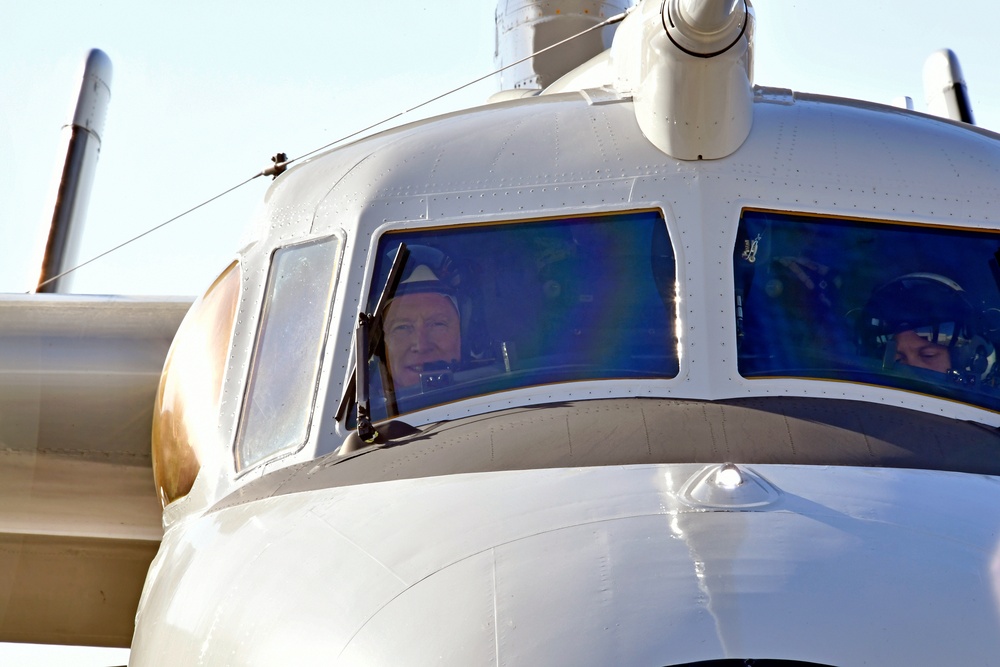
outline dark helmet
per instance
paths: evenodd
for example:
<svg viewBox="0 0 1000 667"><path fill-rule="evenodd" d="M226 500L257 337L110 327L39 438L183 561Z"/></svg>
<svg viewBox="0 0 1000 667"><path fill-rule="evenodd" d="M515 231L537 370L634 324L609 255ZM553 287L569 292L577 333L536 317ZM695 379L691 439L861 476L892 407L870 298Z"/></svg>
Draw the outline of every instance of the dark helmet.
<svg viewBox="0 0 1000 667"><path fill-rule="evenodd" d="M875 290L863 310L857 322L857 336L861 354L882 359L884 367L892 367L895 359L895 345L891 344L894 335L904 331L912 331L928 341L948 348L951 365L950 374L963 383L973 384L987 377L994 365L996 358L994 347L984 335L982 315L972 307L959 284L941 275L930 273L912 273L898 277Z"/></svg>
<svg viewBox="0 0 1000 667"><path fill-rule="evenodd" d="M447 296L455 307L460 319L462 335L462 363L482 357L488 342L483 321L482 308L476 287L475 272L467 263L453 260L449 254L437 248L419 244L407 244L407 258L392 297L418 293L437 293ZM384 254L378 283L380 287L384 285L397 250L398 245Z"/></svg>

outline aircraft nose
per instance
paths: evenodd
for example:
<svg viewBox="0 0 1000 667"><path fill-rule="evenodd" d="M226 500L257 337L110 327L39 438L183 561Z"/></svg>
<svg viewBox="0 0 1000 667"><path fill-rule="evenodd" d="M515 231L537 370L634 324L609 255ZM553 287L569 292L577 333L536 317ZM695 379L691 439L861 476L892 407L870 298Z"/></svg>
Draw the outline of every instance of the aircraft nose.
<svg viewBox="0 0 1000 667"><path fill-rule="evenodd" d="M659 664L664 644L682 645L688 641L685 624L667 623L660 613L663 601L676 600L682 590L686 599L702 600L693 566L668 565L664 557L678 548L664 516L639 518L633 517L549 531L507 544L499 545L452 563L403 591L382 608L353 636L342 654L346 664L427 664L439 660L442 664ZM712 630L696 644L717 654L721 646Z"/></svg>
<svg viewBox="0 0 1000 667"><path fill-rule="evenodd" d="M822 470L790 466L739 468L739 479L723 466L654 465L467 474L291 492L228 506L177 532L168 532L152 570L169 567L180 576L154 575L139 612L156 623L140 623L132 654L136 664L212 664L670 665L724 658L769 658L832 664L913 664L976 664L1000 650L1000 617L991 595L969 600L969 590L986 590L990 575L987 555L998 549L996 522L975 532L953 518L967 512L982 516L997 502L1000 487L986 480L940 478L935 495L923 493L927 477L910 471ZM705 489L706 483L740 490L728 495ZM975 610L964 614L941 614L947 608Z"/></svg>
<svg viewBox="0 0 1000 667"><path fill-rule="evenodd" d="M942 538L933 530L906 525L935 512L876 517L856 510L873 499L842 501L861 489L859 472L819 485L802 484L817 497L792 496L753 471L741 467L742 482L734 495L710 495L704 484L726 469L722 466L696 466L676 475L667 494L647 470L632 470L616 480L615 472L595 473L591 494L604 498L592 505L582 496L550 496L551 508L536 506L530 511L506 515L507 522L520 523L519 535L495 529L502 510L485 510L478 525L464 523L464 538L473 543L492 532L490 545L426 571L434 554L461 553L454 542L439 538L450 530L427 529L437 537L398 563L397 573L407 578L424 571L362 624L342 649L346 664L484 664L669 665L723 658L777 658L827 664L853 664L862 654L886 665L905 654L916 663L932 652L946 662L948 652L980 651L957 637L999 636L1000 620L990 600L984 598L975 619L955 620L948 629L940 627L940 613L921 603L929 593L943 605L958 604L961 592L984 576L981 547ZM644 493L621 482L645 480ZM737 484L724 473L719 485ZM537 476L575 474L549 471Z"/></svg>

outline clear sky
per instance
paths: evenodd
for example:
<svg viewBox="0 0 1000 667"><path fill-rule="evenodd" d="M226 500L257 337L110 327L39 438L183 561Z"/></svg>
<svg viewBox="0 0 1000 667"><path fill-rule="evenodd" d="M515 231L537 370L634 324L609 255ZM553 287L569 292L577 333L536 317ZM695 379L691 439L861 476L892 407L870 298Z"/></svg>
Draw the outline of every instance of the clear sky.
<svg viewBox="0 0 1000 667"><path fill-rule="evenodd" d="M114 66L109 113L88 216L82 259L92 257L243 181L268 165L270 156L279 151L298 156L484 74L492 67L494 0L390 0L354 3L313 0L172 1L92 0L85 2L34 0L5 6L0 55L0 154L5 158L0 190L0 292L25 292L35 284L43 247L62 125L70 120L84 58L91 47L104 49ZM755 83L889 103L908 94L923 111L922 69L924 60L933 50L950 46L960 57L978 124L1000 131L1000 77L996 77L996 3L989 1L873 0L757 0ZM262 178L79 272L75 291L108 294L199 294L237 250L270 180ZM492 79L397 122L480 103L497 88ZM65 664L62 656L35 663L0 644L0 664Z"/></svg>

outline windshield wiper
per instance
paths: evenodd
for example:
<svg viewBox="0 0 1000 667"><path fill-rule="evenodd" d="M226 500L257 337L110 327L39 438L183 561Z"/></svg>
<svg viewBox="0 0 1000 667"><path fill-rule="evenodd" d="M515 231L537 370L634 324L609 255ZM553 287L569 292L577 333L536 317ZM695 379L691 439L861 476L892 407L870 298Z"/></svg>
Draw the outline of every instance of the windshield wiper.
<svg viewBox="0 0 1000 667"><path fill-rule="evenodd" d="M355 394L357 417L357 435L366 445L375 442L379 435L371 422L369 387L368 361L377 349L383 338L383 321L385 309L398 287L403 267L409 254L406 244L401 243L394 258L385 284L373 312L359 311L356 332L356 359L350 382L345 389L336 417L338 421L346 416L351 395ZM349 445L345 441L344 448ZM357 446L348 448L353 450Z"/></svg>

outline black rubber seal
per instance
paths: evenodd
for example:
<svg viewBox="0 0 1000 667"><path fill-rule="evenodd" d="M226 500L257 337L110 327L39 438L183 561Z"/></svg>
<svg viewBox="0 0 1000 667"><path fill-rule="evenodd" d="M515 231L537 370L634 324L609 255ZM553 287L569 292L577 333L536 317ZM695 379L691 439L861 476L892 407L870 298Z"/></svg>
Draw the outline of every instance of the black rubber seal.
<svg viewBox="0 0 1000 667"><path fill-rule="evenodd" d="M743 0L745 16L739 35L728 45L722 49L712 53L704 54L692 51L685 48L672 38L670 32L671 27L677 28L671 16L669 28L667 24L667 14L670 12L665 12L667 0L662 0L660 9L661 19L666 35L675 46L684 53L695 57L704 58L712 58L726 52L742 39L749 21L749 9L748 11L746 0Z"/></svg>

